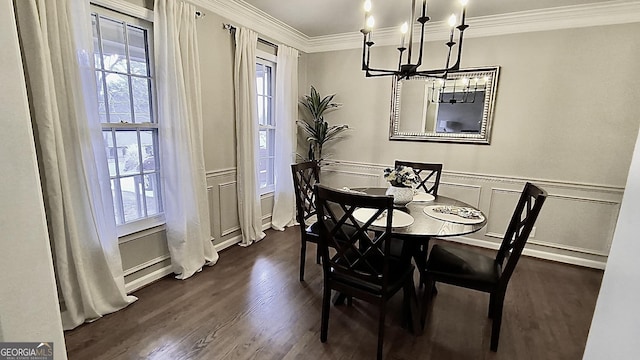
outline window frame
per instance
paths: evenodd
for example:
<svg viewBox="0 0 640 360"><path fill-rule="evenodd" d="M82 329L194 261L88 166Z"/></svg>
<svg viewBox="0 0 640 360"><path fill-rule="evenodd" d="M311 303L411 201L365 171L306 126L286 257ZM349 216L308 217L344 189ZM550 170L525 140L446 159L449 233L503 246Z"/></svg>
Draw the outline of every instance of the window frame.
<svg viewBox="0 0 640 360"><path fill-rule="evenodd" d="M116 6L112 9L101 1L92 1L90 7L91 17L95 14L113 20L123 22L127 25L146 30L147 64L148 69L147 75L133 74L130 65L126 72L119 72L105 71L100 64L94 64L94 73L114 73L128 77L145 78L150 82L148 95L150 104L150 122L128 122L124 123L114 122L101 122L102 132L111 131L111 141L115 144L116 132L135 131L138 145L139 169L137 173L122 175L117 169L119 165L116 158L116 171L115 175L109 174L109 181L116 179L134 178L140 176L143 182L147 175L156 177L159 189L155 195L157 199L157 207L158 213L127 222L124 221L124 207L120 186L116 185L117 198L113 202L114 207L113 211L114 219L121 214L120 222L117 226L117 234L119 238L138 232L164 225L165 221L163 197L163 189L161 185L161 174L163 170L159 158L159 133L157 119L157 101L153 41L154 31L152 18L141 16L142 12L137 10L137 14L124 13ZM144 170L140 134L144 131L150 131L156 133L152 140L154 150L155 170L148 172ZM131 81L128 80L129 98L133 119L135 120L136 113L133 109L134 105L134 95ZM102 85L105 99L105 111L108 117L108 106L106 80L103 75ZM124 36L126 56L129 58L129 36ZM146 197L143 194L141 205L145 214L147 212ZM102 53L102 36L99 36L100 55ZM100 92L96 93L100 98ZM105 150L108 144L104 144ZM141 202L137 198L136 203Z"/></svg>
<svg viewBox="0 0 640 360"><path fill-rule="evenodd" d="M275 192L275 145L276 141L275 133L277 126L277 118L275 109L276 87L277 56L266 52L257 48L255 61L257 69L257 64L260 64L264 66L270 66L272 70L271 73L271 94L270 98L271 116L271 125L261 125L258 119L258 137L261 130L273 130L274 132L273 155L264 157L260 156L258 158L258 165L261 159L272 159L273 168L272 169L272 183L264 187L259 187L259 193L262 197L267 194ZM256 87L256 99L260 96ZM258 106L258 101L256 101L256 105Z"/></svg>

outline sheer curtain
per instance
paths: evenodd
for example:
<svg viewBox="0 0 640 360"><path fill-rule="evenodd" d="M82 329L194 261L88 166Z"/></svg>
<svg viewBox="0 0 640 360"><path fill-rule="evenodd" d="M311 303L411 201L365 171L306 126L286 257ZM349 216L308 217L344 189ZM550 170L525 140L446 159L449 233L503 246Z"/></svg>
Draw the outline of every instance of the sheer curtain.
<svg viewBox="0 0 640 360"><path fill-rule="evenodd" d="M290 165L295 162L296 130L295 124L298 116L298 51L281 43L278 47L277 57L276 88L275 106L276 124L275 171L276 178L275 185L274 203L272 215L272 228L283 231L286 226L295 225L295 201L291 169Z"/></svg>
<svg viewBox="0 0 640 360"><path fill-rule="evenodd" d="M173 0L156 0L154 10L154 39L157 83L159 136L160 140L160 157L163 168L163 178L167 237L173 267L178 279L186 279L202 269L203 265L213 266L219 258L211 242L209 213L208 208L204 159L203 151L200 74L195 17L196 10L193 5Z"/></svg>
<svg viewBox="0 0 640 360"><path fill-rule="evenodd" d="M56 1L14 1L26 76L47 219L61 306L61 312L64 329L71 329L81 324L118 310L137 300L132 296L127 296L124 287L124 278L118 244L106 158L97 108L97 96L93 64L90 16L87 0L60 0Z"/></svg>
<svg viewBox="0 0 640 360"><path fill-rule="evenodd" d="M237 183L238 209L240 224L242 232L242 240L240 245L247 246L266 237L262 230L260 197L258 189L258 168L257 164L258 152L258 123L256 91L256 62L257 32L241 27L235 31L234 88L235 94L236 129L237 147Z"/></svg>

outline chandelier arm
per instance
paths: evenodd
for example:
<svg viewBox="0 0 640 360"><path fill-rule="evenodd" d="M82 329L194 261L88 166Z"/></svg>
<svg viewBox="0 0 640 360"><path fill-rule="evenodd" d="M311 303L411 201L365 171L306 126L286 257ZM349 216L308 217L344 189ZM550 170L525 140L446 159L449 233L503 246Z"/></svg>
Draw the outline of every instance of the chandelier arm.
<svg viewBox="0 0 640 360"><path fill-rule="evenodd" d="M366 35L364 32L363 34L362 59L362 70L366 70L367 69L367 65L365 64L365 60L367 51L366 40Z"/></svg>
<svg viewBox="0 0 640 360"><path fill-rule="evenodd" d="M411 16L410 20L411 20L409 31L410 30L408 53L407 64L410 64L412 60L412 56L413 38L413 24L415 20L415 0L412 0L412 7Z"/></svg>
<svg viewBox="0 0 640 360"><path fill-rule="evenodd" d="M416 65L416 69L418 68L417 67L421 66L422 62L424 46L424 40L425 24L429 21L429 17L426 16L426 0L423 0L422 7L422 12L421 16L418 20L421 24L421 31L420 44L419 57Z"/></svg>
<svg viewBox="0 0 640 360"><path fill-rule="evenodd" d="M466 25L461 25L457 28L461 31L460 32L458 44L457 57L455 64L448 70L450 70L454 71L459 69L460 65L462 51L462 47L464 31L468 26Z"/></svg>
<svg viewBox="0 0 640 360"><path fill-rule="evenodd" d="M420 47L419 52L419 56L418 60L416 64L416 68L422 65L422 61L424 46L424 37L425 25L426 21L422 23L421 28ZM423 16L424 18L424 13Z"/></svg>
<svg viewBox="0 0 640 360"><path fill-rule="evenodd" d="M407 49L403 47L400 47L398 48L399 52L398 69L399 72L401 69L402 60L403 52Z"/></svg>

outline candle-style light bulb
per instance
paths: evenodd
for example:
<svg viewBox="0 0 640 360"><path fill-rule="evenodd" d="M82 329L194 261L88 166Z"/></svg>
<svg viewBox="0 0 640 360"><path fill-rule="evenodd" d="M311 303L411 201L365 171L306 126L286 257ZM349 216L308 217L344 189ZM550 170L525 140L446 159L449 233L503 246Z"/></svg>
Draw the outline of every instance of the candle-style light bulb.
<svg viewBox="0 0 640 360"><path fill-rule="evenodd" d="M374 18L373 16L369 16L366 21L367 30L368 29L373 29L375 22Z"/></svg>
<svg viewBox="0 0 640 360"><path fill-rule="evenodd" d="M409 23L405 22L401 25L401 29L400 30L403 35L407 33L408 29L408 24Z"/></svg>
<svg viewBox="0 0 640 360"><path fill-rule="evenodd" d="M366 0L364 3L364 9L366 13L368 13L370 12L372 7L372 3L371 0Z"/></svg>
<svg viewBox="0 0 640 360"><path fill-rule="evenodd" d="M400 31L402 35L401 36L401 41L400 48L404 48L405 44L405 36L408 30L408 24L409 23L405 22L401 25Z"/></svg>
<svg viewBox="0 0 640 360"><path fill-rule="evenodd" d="M456 25L457 19L455 14L451 14L451 15L448 20L448 23L450 27L454 27Z"/></svg>

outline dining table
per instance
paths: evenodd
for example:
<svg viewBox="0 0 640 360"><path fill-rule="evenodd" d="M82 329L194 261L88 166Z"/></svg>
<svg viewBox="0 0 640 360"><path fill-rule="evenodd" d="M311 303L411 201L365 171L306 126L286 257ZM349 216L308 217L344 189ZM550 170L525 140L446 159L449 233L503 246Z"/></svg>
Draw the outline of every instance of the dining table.
<svg viewBox="0 0 640 360"><path fill-rule="evenodd" d="M424 239L430 237L447 237L460 236L476 232L482 229L487 224L487 217L477 208L462 201L440 195L435 195L433 200L427 201L412 201L402 207L397 207L394 209L412 216L414 221L408 226L400 226L392 228L392 233L394 237L400 237L407 240L416 239ZM481 221L473 221L473 223L464 223L464 221L452 221L444 220L428 215L425 211L426 206L457 207L468 208L477 211L481 214ZM369 195L385 195L387 189L380 187L357 187L349 190L365 193Z"/></svg>
<svg viewBox="0 0 640 360"><path fill-rule="evenodd" d="M429 239L435 237L442 238L466 235L480 230L487 224L487 217L479 209L464 202L453 198L441 195L430 196L423 193L414 192L414 200L403 206L394 207L393 222L398 218L409 219L398 212L409 214L412 221L407 225L401 221L397 226L392 226L392 239L398 239L402 242L401 257L409 261L414 258L418 267L422 268L426 267L426 251ZM462 208L471 210L477 215L475 219L468 219L458 216L434 212L433 209L455 209ZM386 195L387 188L379 187L355 187L353 188L343 188L342 190L371 195ZM422 328L416 324L417 306L413 300L411 305L413 309L408 320L413 333L417 335L422 334ZM334 299L334 305L344 302L344 297L338 294ZM420 246L424 246L424 253L420 251ZM385 230L382 226L379 230ZM375 230L375 226L370 227Z"/></svg>

